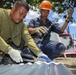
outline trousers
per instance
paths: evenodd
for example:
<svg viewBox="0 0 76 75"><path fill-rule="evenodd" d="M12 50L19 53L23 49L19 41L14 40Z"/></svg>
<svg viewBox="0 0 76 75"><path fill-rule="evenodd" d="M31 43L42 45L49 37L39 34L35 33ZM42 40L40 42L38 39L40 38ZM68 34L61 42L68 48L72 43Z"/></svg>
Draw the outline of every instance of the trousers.
<svg viewBox="0 0 76 75"><path fill-rule="evenodd" d="M51 59L53 60L53 59L58 57L62 55L62 54L65 50L66 49L65 45L59 42L50 40L50 42L49 40L46 44L45 42L41 44L43 45L40 46L40 48L43 52L44 53Z"/></svg>

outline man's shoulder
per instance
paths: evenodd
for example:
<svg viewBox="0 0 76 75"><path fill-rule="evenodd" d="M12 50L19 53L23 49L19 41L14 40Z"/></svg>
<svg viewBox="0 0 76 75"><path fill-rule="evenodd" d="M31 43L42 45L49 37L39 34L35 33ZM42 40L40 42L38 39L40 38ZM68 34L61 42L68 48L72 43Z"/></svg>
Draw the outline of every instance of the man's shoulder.
<svg viewBox="0 0 76 75"><path fill-rule="evenodd" d="M5 10L2 8L0 8L0 12L3 12Z"/></svg>
<svg viewBox="0 0 76 75"><path fill-rule="evenodd" d="M30 20L36 21L39 20L39 17L37 17Z"/></svg>
<svg viewBox="0 0 76 75"><path fill-rule="evenodd" d="M8 9L0 8L0 13L6 13L10 12L10 9Z"/></svg>
<svg viewBox="0 0 76 75"><path fill-rule="evenodd" d="M0 8L0 10L4 10L4 8Z"/></svg>
<svg viewBox="0 0 76 75"><path fill-rule="evenodd" d="M47 22L53 23L52 22L52 21L47 18Z"/></svg>
<svg viewBox="0 0 76 75"><path fill-rule="evenodd" d="M2 8L0 8L0 11L6 11L6 9Z"/></svg>

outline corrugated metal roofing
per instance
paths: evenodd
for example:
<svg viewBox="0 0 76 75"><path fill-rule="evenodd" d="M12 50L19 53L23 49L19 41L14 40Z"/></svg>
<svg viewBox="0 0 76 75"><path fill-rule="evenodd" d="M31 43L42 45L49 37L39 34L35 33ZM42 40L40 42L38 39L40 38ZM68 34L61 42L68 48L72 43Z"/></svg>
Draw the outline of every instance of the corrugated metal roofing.
<svg viewBox="0 0 76 75"><path fill-rule="evenodd" d="M0 65L0 75L73 75L71 71L64 65L60 63L61 64L57 63L59 64L53 63L48 63L50 64L44 63L32 63L34 64L30 63L31 64L28 63L26 64L20 65L20 64L6 65Z"/></svg>

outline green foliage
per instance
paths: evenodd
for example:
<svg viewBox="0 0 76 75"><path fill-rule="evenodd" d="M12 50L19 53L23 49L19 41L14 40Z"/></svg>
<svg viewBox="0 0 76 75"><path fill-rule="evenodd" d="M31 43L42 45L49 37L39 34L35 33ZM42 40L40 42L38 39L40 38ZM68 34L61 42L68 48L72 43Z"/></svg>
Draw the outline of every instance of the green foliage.
<svg viewBox="0 0 76 75"><path fill-rule="evenodd" d="M6 8L10 9L15 2L14 0L0 0L0 8L5 8L8 9Z"/></svg>
<svg viewBox="0 0 76 75"><path fill-rule="evenodd" d="M71 8L69 7L74 7L72 8L76 7L76 0L51 0L52 5L53 9L53 11L60 13L64 13L62 12L65 11L65 10Z"/></svg>
<svg viewBox="0 0 76 75"><path fill-rule="evenodd" d="M76 7L76 0L48 0L50 1L52 5L53 11L60 13L62 13L62 12L70 7ZM11 7L15 2L17 0L0 0L0 7L3 8L11 8ZM35 6L35 7L39 6L39 4L44 0L26 0L29 5L30 3L31 6ZM24 0L24 1L25 1L25 0Z"/></svg>
<svg viewBox="0 0 76 75"><path fill-rule="evenodd" d="M63 13L65 10L70 8L71 7L76 7L76 0L48 0L50 1L52 5L53 11L60 13ZM29 3L31 5L36 7L40 5L39 4L44 0L33 0L29 1L31 0L26 0L28 4Z"/></svg>

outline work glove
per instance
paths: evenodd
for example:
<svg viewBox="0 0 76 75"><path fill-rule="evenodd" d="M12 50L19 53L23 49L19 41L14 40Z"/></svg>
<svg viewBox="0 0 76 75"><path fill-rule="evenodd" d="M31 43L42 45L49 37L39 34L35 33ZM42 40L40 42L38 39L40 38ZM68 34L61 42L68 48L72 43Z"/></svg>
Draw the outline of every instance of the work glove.
<svg viewBox="0 0 76 75"><path fill-rule="evenodd" d="M74 12L74 9L72 8L71 7L68 11L68 16L67 14L66 20L67 22L71 21L73 12Z"/></svg>
<svg viewBox="0 0 76 75"><path fill-rule="evenodd" d="M8 53L9 55L12 59L14 61L17 63L23 62L23 60L20 54L20 51L13 49L11 49Z"/></svg>
<svg viewBox="0 0 76 75"><path fill-rule="evenodd" d="M35 33L40 34L38 35L42 36L42 34L46 34L48 30L47 27L43 26L41 26L36 28L35 29Z"/></svg>
<svg viewBox="0 0 76 75"><path fill-rule="evenodd" d="M38 54L38 58L39 58L49 63L50 62L52 61L48 56L41 52L41 53Z"/></svg>

